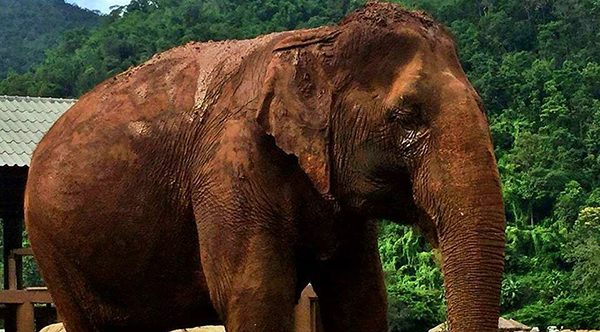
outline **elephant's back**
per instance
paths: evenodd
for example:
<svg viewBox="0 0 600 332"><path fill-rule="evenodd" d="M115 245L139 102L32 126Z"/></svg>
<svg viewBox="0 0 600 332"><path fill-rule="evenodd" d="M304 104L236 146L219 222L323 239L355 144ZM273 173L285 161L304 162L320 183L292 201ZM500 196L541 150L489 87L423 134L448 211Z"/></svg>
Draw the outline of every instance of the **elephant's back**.
<svg viewBox="0 0 600 332"><path fill-rule="evenodd" d="M39 155L59 144L64 144L66 140L76 135L81 139L83 135L96 135L121 125L138 121L151 122L159 118L164 121L190 115L199 98L206 93L210 74L228 55L227 51L238 47L236 40L216 43L189 43L155 55L144 63L106 80L84 95L53 126L38 145L35 156Z"/></svg>
<svg viewBox="0 0 600 332"><path fill-rule="evenodd" d="M100 151L114 150L117 145L125 145L138 144L144 147L158 146L171 139L170 135L179 135L189 129L196 122L201 121L206 112L205 107L211 100L220 97L215 90L237 71L249 54L262 52L270 56L269 42L286 33L278 33L247 40L238 40L200 43L192 42L155 55L149 60L118 75L103 82L87 93L56 122L40 142L33 155L31 169L44 168L69 157L93 164L99 158L106 158L106 154L98 155ZM58 168L72 175L71 164L63 162ZM156 151L150 151L151 154L156 155Z"/></svg>
<svg viewBox="0 0 600 332"><path fill-rule="evenodd" d="M103 82L86 94L57 121L39 143L32 157L30 177L31 183L38 178L71 179L76 182L97 182L116 173L126 174L130 169L165 164L158 162L161 156L165 158L174 158L173 153L183 153L181 145L191 142L176 142L185 140L184 134L203 116L201 109L206 100L211 97L210 87L217 81L226 79L228 73L234 72L246 54L258 48L266 42L260 39L249 40L197 43L193 42L158 54L143 64L128 70ZM74 183L61 183L69 188Z"/></svg>

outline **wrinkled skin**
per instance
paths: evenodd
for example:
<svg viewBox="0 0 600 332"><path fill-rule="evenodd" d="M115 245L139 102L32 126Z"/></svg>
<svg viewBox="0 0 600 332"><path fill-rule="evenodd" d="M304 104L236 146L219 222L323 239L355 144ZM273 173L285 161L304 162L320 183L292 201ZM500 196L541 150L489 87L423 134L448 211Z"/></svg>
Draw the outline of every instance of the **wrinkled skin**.
<svg viewBox="0 0 600 332"><path fill-rule="evenodd" d="M442 253L450 325L453 332L496 331L504 246L504 218L498 175L486 119L479 98L462 71L451 39L446 31L423 14L408 12L394 5L373 3L353 14L337 26L267 35L253 40L212 43L193 43L162 53L145 64L105 82L86 95L58 121L41 142L32 160L26 199L26 222L31 242L43 274L69 331L163 331L180 327L224 323L229 331L292 331L292 309L301 289L311 281L319 297L325 331L386 331L386 296L377 248L376 219L386 218L417 226Z"/></svg>

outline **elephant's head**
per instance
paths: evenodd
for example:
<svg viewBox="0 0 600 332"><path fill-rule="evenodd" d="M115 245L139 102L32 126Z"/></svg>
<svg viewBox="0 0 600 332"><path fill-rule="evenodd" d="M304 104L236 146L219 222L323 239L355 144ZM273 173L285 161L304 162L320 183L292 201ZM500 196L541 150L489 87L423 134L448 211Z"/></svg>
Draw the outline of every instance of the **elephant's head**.
<svg viewBox="0 0 600 332"><path fill-rule="evenodd" d="M338 201L341 207L369 218L385 218L415 224L442 253L449 321L452 331L497 331L500 289L504 252L504 212L497 169L487 121L480 98L467 79L458 60L452 38L445 30L425 15L406 11L395 5L374 3L353 14L337 27L306 31L280 42L268 70L264 98L258 119L280 148L297 156L301 166L322 194Z"/></svg>

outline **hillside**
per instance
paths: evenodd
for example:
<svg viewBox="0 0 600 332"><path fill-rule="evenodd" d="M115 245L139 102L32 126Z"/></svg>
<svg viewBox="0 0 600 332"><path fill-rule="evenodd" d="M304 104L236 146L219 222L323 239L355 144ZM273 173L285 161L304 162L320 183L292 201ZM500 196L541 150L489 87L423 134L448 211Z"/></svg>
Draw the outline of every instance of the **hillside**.
<svg viewBox="0 0 600 332"><path fill-rule="evenodd" d="M424 9L446 24L455 36L464 68L483 98L489 118L502 180L508 227L505 277L502 304L503 314L532 326L564 325L573 328L600 328L600 157L600 2L596 0L397 0L408 7ZM66 33L58 45L50 49L44 62L23 74L14 74L0 82L0 94L22 94L61 97L78 97L101 81L147 59L154 53L188 41L250 37L261 33L335 23L348 11L362 4L363 0L204 0L136 0L119 14L115 12L102 27L87 33ZM390 331L426 331L444 319L442 278L435 255L421 237L406 227L385 222L381 231L380 250L390 297Z"/></svg>
<svg viewBox="0 0 600 332"><path fill-rule="evenodd" d="M59 42L60 36L65 30L77 28L87 28L97 25L100 20L100 16L93 12L66 3L62 0L0 0L0 78L4 78L10 69L20 73L24 72L34 65L40 63L44 58L44 53L46 49L53 47Z"/></svg>

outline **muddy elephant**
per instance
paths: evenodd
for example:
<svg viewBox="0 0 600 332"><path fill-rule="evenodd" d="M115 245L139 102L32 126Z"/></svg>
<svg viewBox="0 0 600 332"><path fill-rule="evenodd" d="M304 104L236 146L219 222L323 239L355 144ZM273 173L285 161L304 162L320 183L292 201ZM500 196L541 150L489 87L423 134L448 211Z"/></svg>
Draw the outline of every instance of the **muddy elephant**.
<svg viewBox="0 0 600 332"><path fill-rule="evenodd" d="M503 261L505 219L498 174L486 117L480 98L461 69L452 38L446 30L424 14L405 10L393 4L370 3L334 26L272 34L247 40L187 44L157 55L145 63L106 81L82 97L48 132L33 155L26 193L26 224L35 255L67 329L74 332L109 331L164 331L182 327L224 323L228 331L292 331L293 307L306 283L311 282L318 296L325 331L386 331L386 294L378 252L376 220L384 218L416 226L441 251L450 326L453 332L496 332Z"/></svg>

